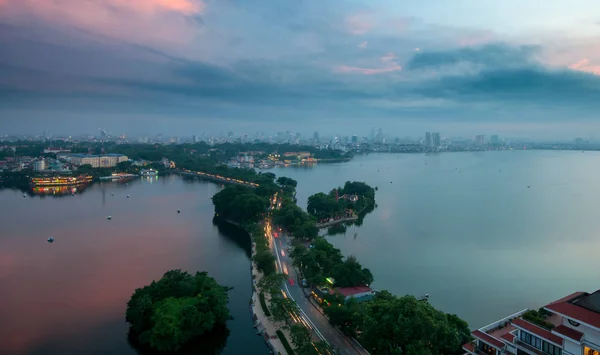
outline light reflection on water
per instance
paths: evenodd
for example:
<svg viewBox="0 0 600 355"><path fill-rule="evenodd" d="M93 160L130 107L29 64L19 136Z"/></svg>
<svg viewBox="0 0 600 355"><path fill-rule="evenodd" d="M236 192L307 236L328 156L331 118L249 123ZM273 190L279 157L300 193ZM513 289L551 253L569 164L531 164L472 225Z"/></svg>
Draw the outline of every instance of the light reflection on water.
<svg viewBox="0 0 600 355"><path fill-rule="evenodd" d="M161 277L166 270L178 268L192 272L205 270L222 284L234 287L230 294L230 309L235 320L228 323L229 333L223 354L238 354L247 351L266 354L267 350L261 338L255 335L248 305L251 294L249 239L238 231L220 229L213 224L213 208L210 198L220 188L212 183L186 182L175 176L135 180L128 183L104 182L89 186L83 193L57 198L51 196L23 198L21 191L0 190L1 226L0 245L0 354L49 354L84 353L93 350L99 353L136 354L127 341L127 325L124 320L125 304L135 289ZM56 239L52 244L45 242L50 235Z"/></svg>

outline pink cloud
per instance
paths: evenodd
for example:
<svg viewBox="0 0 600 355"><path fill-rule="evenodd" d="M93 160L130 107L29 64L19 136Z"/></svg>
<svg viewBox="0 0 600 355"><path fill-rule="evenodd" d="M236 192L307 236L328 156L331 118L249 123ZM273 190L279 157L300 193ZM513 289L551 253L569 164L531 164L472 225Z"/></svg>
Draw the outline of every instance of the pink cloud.
<svg viewBox="0 0 600 355"><path fill-rule="evenodd" d="M385 62L395 60L397 58L393 53L389 53L382 57L381 56L381 61Z"/></svg>
<svg viewBox="0 0 600 355"><path fill-rule="evenodd" d="M365 68L352 66L342 65L335 67L335 71L339 73L358 73L366 75L370 75L377 74L393 72L402 70L402 67L394 61L398 58L394 54L390 52L379 59L385 66L378 68Z"/></svg>
<svg viewBox="0 0 600 355"><path fill-rule="evenodd" d="M397 71L401 71L402 67L396 63L392 63L391 65L380 68L363 68L343 65L336 67L336 71L342 73L358 73L366 75L371 75L376 74L387 73Z"/></svg>
<svg viewBox="0 0 600 355"><path fill-rule="evenodd" d="M12 23L18 23L34 21L43 24L81 29L105 36L143 44L164 44L169 45L186 43L192 39L197 31L198 25L192 21L187 21L184 17L202 15L206 9L206 3L202 0L63 0L59 1L37 0L0 0L0 19Z"/></svg>
<svg viewBox="0 0 600 355"><path fill-rule="evenodd" d="M372 21L367 14L361 13L360 13L346 17L345 21L346 29L351 33L357 35L362 35L370 31L373 25Z"/></svg>
<svg viewBox="0 0 600 355"><path fill-rule="evenodd" d="M369 42L365 41L361 43L357 46L360 48L366 48L368 43Z"/></svg>
<svg viewBox="0 0 600 355"><path fill-rule="evenodd" d="M590 60L586 58L583 59L568 66L570 69L580 71L591 73L595 75L599 75L600 77L600 65L590 65Z"/></svg>

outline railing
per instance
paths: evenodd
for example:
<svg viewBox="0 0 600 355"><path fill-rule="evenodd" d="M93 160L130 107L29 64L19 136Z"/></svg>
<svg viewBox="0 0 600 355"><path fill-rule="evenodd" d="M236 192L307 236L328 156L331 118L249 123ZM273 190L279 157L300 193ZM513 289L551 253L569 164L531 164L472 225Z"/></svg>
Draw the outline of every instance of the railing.
<svg viewBox="0 0 600 355"><path fill-rule="evenodd" d="M493 330L497 328L501 325L514 319L519 317L523 314L529 310L527 308L520 311L509 316L494 322L478 329L479 330L484 333L486 333L491 330Z"/></svg>

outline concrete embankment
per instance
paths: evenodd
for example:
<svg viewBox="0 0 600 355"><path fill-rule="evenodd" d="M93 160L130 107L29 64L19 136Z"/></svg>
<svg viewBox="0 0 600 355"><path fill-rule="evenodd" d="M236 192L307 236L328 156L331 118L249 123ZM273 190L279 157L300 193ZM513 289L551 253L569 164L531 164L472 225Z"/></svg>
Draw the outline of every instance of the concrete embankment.
<svg viewBox="0 0 600 355"><path fill-rule="evenodd" d="M316 227L320 229L329 227L340 223L354 221L358 220L359 217L358 216L355 216L351 217L343 218L335 220L316 224Z"/></svg>

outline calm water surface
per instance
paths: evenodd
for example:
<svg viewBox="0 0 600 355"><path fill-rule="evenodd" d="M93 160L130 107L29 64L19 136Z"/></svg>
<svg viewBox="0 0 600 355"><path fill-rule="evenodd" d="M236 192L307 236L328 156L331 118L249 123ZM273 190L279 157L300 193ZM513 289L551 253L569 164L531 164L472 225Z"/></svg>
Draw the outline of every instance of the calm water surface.
<svg viewBox="0 0 600 355"><path fill-rule="evenodd" d="M221 230L212 223L213 209L210 197L220 189L213 183L187 182L173 176L133 181L127 185L112 183L96 184L83 191L80 195L57 198L23 197L19 191L0 190L0 354L137 354L127 341L128 325L123 321L126 304L134 289L161 277L166 270L178 268L192 272L205 270L220 283L234 288L230 293L230 309L235 320L228 322L229 334L223 354L268 354L267 347L252 327L248 302L251 296L250 261L250 243L246 235L231 229ZM51 245L45 241L52 235L56 241ZM112 215L111 222L105 218Z"/></svg>
<svg viewBox="0 0 600 355"><path fill-rule="evenodd" d="M376 194L378 208L366 217L361 227L349 227L345 235L332 236L328 239L346 255L354 254L375 275L375 289L387 289L396 294L430 294L432 304L447 312L456 313L468 321L471 327L479 327L527 307L536 308L575 291L594 291L600 287L600 152L519 151L451 153L433 155L401 155L379 154L357 157L349 163L316 166L312 168L278 169L273 173L298 179L298 202L305 208L308 195L322 191L327 192L349 180L364 181L379 188Z"/></svg>

